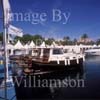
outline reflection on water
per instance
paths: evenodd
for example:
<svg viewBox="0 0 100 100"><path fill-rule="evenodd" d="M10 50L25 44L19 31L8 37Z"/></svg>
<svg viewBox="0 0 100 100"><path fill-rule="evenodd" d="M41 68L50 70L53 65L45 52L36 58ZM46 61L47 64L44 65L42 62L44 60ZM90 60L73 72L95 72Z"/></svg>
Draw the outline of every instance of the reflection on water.
<svg viewBox="0 0 100 100"><path fill-rule="evenodd" d="M69 88L71 87L67 88L62 88L57 91L56 92L55 98L57 99L60 98L60 99L63 98L61 99L69 98L73 99L77 98L75 99L79 98L78 99L82 98L83 100L83 98L88 99L96 99L100 98L100 86L99 88L100 82L100 56L96 56L94 57L90 57L86 58L86 60L83 67L84 69L83 74L84 72L83 76L85 83L85 87L83 88Z"/></svg>
<svg viewBox="0 0 100 100"><path fill-rule="evenodd" d="M90 57L86 58L86 60L83 65L79 68L72 69L68 69L60 72L57 72L37 77L37 81L38 79L42 80L47 79L48 81L53 79L58 80L59 78L60 82L60 84L59 81L57 81L57 84L54 88L55 83L51 86L43 88L35 87L31 88L27 87L27 88L20 87L20 93L18 87L16 93L17 93L17 97L19 97L20 99L20 95L22 100L24 98L31 99L29 98L40 99L84 99L96 99L100 98L100 67L100 56L96 56L98 57ZM79 80L81 80L81 86L77 85ZM71 84L67 83L70 81L68 79L73 80L72 82L71 80ZM45 86L44 82L43 85ZM67 80L68 80L69 81L65 81ZM49 85L51 84L50 82ZM75 67L77 67L76 65ZM83 81L83 85L82 83ZM59 83L60 85L59 87ZM27 79L28 81L28 78ZM66 83L68 84L65 84Z"/></svg>
<svg viewBox="0 0 100 100"><path fill-rule="evenodd" d="M16 87L16 89L17 97L22 99L26 98L24 99L39 98L37 99L43 98L50 99L58 97L57 95L59 95L59 92L63 90L66 91L63 89L68 89L69 87L72 88L76 88L80 87L84 88L84 75L83 66L80 67L76 66L74 66L78 68L68 69L67 69L63 71L50 73L45 75L37 76L39 75L35 76L35 79L32 75L31 84L32 84L30 89L29 82L30 84L29 79L30 79L29 76L24 78L23 80L22 87L21 85L19 89L17 86L16 84L17 89ZM26 79L27 81L27 85L28 83L27 87L24 82L25 82ZM34 82L35 80L35 87L33 86ZM25 86L26 88L23 87Z"/></svg>
<svg viewBox="0 0 100 100"><path fill-rule="evenodd" d="M100 65L100 56L89 56L87 57L86 58L86 62L92 62L97 63L98 61Z"/></svg>

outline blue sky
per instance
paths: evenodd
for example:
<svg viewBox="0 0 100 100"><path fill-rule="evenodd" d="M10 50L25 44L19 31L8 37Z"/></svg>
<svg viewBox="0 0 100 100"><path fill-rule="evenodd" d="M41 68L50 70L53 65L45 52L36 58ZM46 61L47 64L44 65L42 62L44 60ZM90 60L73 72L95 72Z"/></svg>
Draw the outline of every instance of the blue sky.
<svg viewBox="0 0 100 100"><path fill-rule="evenodd" d="M42 23L36 24L32 24L31 22L19 21L12 21L12 24L20 28L22 28L25 34L27 33L32 34L40 34L46 37L52 37L57 38L59 39L64 37L65 36L70 36L70 38L79 38L83 33L87 33L92 39L95 39L100 38L100 0L10 0L11 8L12 8L12 12L16 13L24 13L22 14L29 13L37 13L41 14L42 13L46 13L47 15L47 21ZM58 22L53 22L52 19L52 10L54 9L59 9L62 13L66 13L68 15L69 12L70 14L70 15L68 19L66 24L62 24L64 20L63 14L62 16L62 20Z"/></svg>

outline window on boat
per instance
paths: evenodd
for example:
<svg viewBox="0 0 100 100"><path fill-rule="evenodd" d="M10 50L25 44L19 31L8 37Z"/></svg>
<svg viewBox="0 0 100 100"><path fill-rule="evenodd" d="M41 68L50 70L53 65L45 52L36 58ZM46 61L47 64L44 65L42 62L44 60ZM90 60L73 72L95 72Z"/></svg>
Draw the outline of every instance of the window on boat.
<svg viewBox="0 0 100 100"><path fill-rule="evenodd" d="M92 48L95 49L100 49L100 47L94 47L96 48Z"/></svg>
<svg viewBox="0 0 100 100"><path fill-rule="evenodd" d="M31 51L34 57L35 56L37 56L35 57L40 56L41 50L40 49L36 49L32 51ZM30 52L30 54L31 54L31 53Z"/></svg>
<svg viewBox="0 0 100 100"><path fill-rule="evenodd" d="M49 56L50 52L50 49L44 49L43 52L44 57L45 56Z"/></svg>
<svg viewBox="0 0 100 100"><path fill-rule="evenodd" d="M66 53L68 52L68 49L64 49L63 52Z"/></svg>
<svg viewBox="0 0 100 100"><path fill-rule="evenodd" d="M59 54L63 54L63 53L62 49L53 49L53 53L54 55Z"/></svg>

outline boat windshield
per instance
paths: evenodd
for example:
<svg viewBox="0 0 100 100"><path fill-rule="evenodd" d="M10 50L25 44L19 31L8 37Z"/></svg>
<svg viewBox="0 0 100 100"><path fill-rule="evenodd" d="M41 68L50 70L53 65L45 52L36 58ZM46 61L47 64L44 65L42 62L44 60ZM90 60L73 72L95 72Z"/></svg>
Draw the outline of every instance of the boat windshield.
<svg viewBox="0 0 100 100"><path fill-rule="evenodd" d="M63 53L62 49L53 49L53 53L54 55L59 54L63 54Z"/></svg>
<svg viewBox="0 0 100 100"><path fill-rule="evenodd" d="M100 47L94 47L96 48L92 48L95 49L100 49Z"/></svg>
<svg viewBox="0 0 100 100"><path fill-rule="evenodd" d="M41 49L37 49L33 50L33 52L35 57L40 56L41 52Z"/></svg>

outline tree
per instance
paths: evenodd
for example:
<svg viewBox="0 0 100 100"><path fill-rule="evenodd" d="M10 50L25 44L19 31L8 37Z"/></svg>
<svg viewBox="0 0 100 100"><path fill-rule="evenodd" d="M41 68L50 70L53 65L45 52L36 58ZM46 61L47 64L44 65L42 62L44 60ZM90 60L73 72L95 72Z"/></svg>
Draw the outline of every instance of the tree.
<svg viewBox="0 0 100 100"><path fill-rule="evenodd" d="M19 40L25 44L29 42L29 41L33 41L37 44L42 44L39 42L41 42L45 39L40 35L34 35L26 34L24 35L22 36L24 37L20 37L16 36L15 38L15 42Z"/></svg>
<svg viewBox="0 0 100 100"><path fill-rule="evenodd" d="M79 44L81 43L82 44L88 45L86 44L88 44L93 40L89 39L89 38L87 34L86 33L82 35L80 39Z"/></svg>
<svg viewBox="0 0 100 100"><path fill-rule="evenodd" d="M67 36L62 39L65 41L69 41L71 39L69 38L71 37Z"/></svg>
<svg viewBox="0 0 100 100"><path fill-rule="evenodd" d="M76 37L73 41L73 44L76 45L77 44L77 40Z"/></svg>
<svg viewBox="0 0 100 100"><path fill-rule="evenodd" d="M32 35L28 34L24 34L26 35L23 35L22 39L21 39L24 44L25 42L25 44L30 41L32 41Z"/></svg>
<svg viewBox="0 0 100 100"><path fill-rule="evenodd" d="M62 45L67 45L71 43L70 38L69 36L66 36L63 38Z"/></svg>
<svg viewBox="0 0 100 100"><path fill-rule="evenodd" d="M25 44L32 40L32 35L28 34L24 34L26 35L23 35L23 37L20 37L16 36L14 40L15 40L15 43L19 40L23 43Z"/></svg>
<svg viewBox="0 0 100 100"><path fill-rule="evenodd" d="M22 37L17 36L14 38L14 42L15 44L18 40L22 41Z"/></svg>
<svg viewBox="0 0 100 100"><path fill-rule="evenodd" d="M3 42L3 32L1 32L0 35L0 41Z"/></svg>
<svg viewBox="0 0 100 100"><path fill-rule="evenodd" d="M35 45L40 45L45 39L40 35L36 34L38 35L34 35L32 38L32 40L37 44Z"/></svg>
<svg viewBox="0 0 100 100"><path fill-rule="evenodd" d="M51 45L53 42L54 40L55 42L54 38L47 38L49 39L45 40L45 42L47 45Z"/></svg>
<svg viewBox="0 0 100 100"><path fill-rule="evenodd" d="M100 39L97 39L96 44L99 45L100 43Z"/></svg>
<svg viewBox="0 0 100 100"><path fill-rule="evenodd" d="M88 38L88 35L86 33L82 35L81 38L84 39Z"/></svg>

